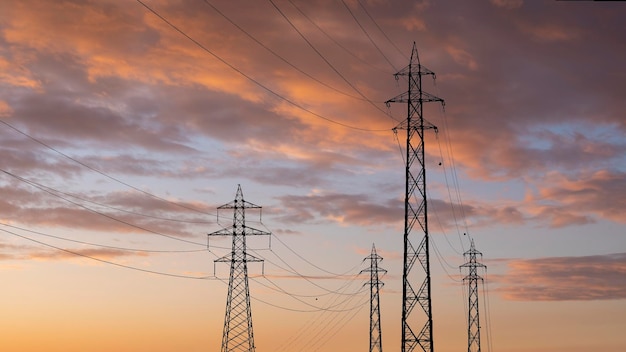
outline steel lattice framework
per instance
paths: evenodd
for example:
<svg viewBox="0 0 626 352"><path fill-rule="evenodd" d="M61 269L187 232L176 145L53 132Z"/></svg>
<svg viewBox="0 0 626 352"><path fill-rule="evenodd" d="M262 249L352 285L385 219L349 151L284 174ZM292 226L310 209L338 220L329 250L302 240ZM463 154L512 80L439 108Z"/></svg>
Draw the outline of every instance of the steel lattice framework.
<svg viewBox="0 0 626 352"><path fill-rule="evenodd" d="M375 351L382 352L382 332L380 322L380 300L379 296L380 288L385 284L379 280L379 275L388 272L384 269L379 267L379 263L383 258L377 254L373 243L371 254L364 259L370 260L370 267L361 271L361 273L366 272L370 272L370 281L364 285L370 285L370 347L369 352L373 352Z"/></svg>
<svg viewBox="0 0 626 352"><path fill-rule="evenodd" d="M217 207L218 211L224 209L233 209L233 226L208 234L209 238L213 236L232 236L232 249L230 254L215 260L215 262L230 262L230 271L227 301L221 349L221 352L255 352L253 333L252 318L248 280L248 273L247 262L262 262L263 260L247 253L246 244L246 236L255 235L270 235L270 233L262 231L246 226L245 219L245 209L261 209L261 207L244 200L240 184L233 202Z"/></svg>
<svg viewBox="0 0 626 352"><path fill-rule="evenodd" d="M474 241L472 239L470 249L464 253L464 258L467 258L467 262L459 267L468 269L468 275L463 278L463 282L468 284L468 352L481 352L480 337L479 303L478 286L478 281L483 281L482 277L478 275L478 268L487 268L484 264L478 262L478 256L482 257L482 253L475 249Z"/></svg>
<svg viewBox="0 0 626 352"><path fill-rule="evenodd" d="M393 130L402 129L407 130L406 148L406 161L404 249L403 289L402 330L402 352L411 352L418 346L425 352L433 352L431 288L429 256L429 241L426 194L426 180L424 142L424 132L428 129L437 129L434 125L426 122L423 116L423 103L430 102L439 102L443 104L443 100L422 90L422 76L431 75L434 80L435 74L420 64L417 49L414 42L409 65L395 74L396 80L400 76L408 77L408 91L385 102L388 104L392 102L407 103L407 119ZM425 323L419 327L420 319L413 310L418 303L422 310ZM413 270L415 261L419 261L422 270L418 273ZM421 227L421 231L413 231L416 223Z"/></svg>

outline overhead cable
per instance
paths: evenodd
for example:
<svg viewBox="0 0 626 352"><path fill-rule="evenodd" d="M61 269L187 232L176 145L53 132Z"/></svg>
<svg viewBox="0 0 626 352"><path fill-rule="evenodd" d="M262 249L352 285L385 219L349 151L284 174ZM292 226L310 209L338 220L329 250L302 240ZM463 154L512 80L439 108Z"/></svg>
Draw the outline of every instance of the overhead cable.
<svg viewBox="0 0 626 352"><path fill-rule="evenodd" d="M151 233L178 241L189 243L202 246L206 246L206 244L187 240L169 235L145 228L141 226L133 224L129 222L101 212L71 200L63 196L58 194L42 185L24 178L2 169L0 169L0 172L4 173L20 181L28 184L44 192L61 199L76 206L84 209L95 214L105 217L109 219L137 229Z"/></svg>
<svg viewBox="0 0 626 352"><path fill-rule="evenodd" d="M184 253L203 252L207 249L181 250L163 250L141 249L113 246L77 240L59 236L49 234L20 227L1 222L0 221L0 225L23 231L38 235L61 240L71 242L98 247L117 250L124 251L134 252L157 253Z"/></svg>
<svg viewBox="0 0 626 352"><path fill-rule="evenodd" d="M374 41L369 34L365 29L349 7L344 0L340 0L346 9L348 11L359 27L369 40L370 42L377 50L389 64L394 70L394 72L397 72L398 70L389 59Z"/></svg>
<svg viewBox="0 0 626 352"><path fill-rule="evenodd" d="M366 14L379 30L387 40L405 59L410 60L410 58L406 56L406 54L402 52L383 30L379 25L376 20L372 17L367 9L364 5L362 1L358 0L357 1Z"/></svg>
<svg viewBox="0 0 626 352"><path fill-rule="evenodd" d="M320 80L296 66L292 63L260 41L243 28L236 23L217 8L207 0L203 1L225 19L234 26L242 32L252 40L265 49L273 55L297 71L309 78L325 87L343 95L356 99L366 101L367 99L362 97L356 96L340 90Z"/></svg>
<svg viewBox="0 0 626 352"><path fill-rule="evenodd" d="M164 198L151 193L129 184L106 173L70 156L34 137L24 132L3 120L0 118L0 123L1 123L37 143L72 161L80 165L105 177L130 188L149 196L167 203L189 210L207 215L213 216L214 214L204 212L189 206L184 205Z"/></svg>
<svg viewBox="0 0 626 352"><path fill-rule="evenodd" d="M346 128L367 132L383 132L391 130L389 129L368 129L350 125L331 119L313 111L273 90L231 64L176 26L155 10L140 0L135 0L140 4L176 31L191 41L197 46L224 64L261 88L272 95L284 101L293 106L314 116L333 124L339 125Z"/></svg>
<svg viewBox="0 0 626 352"><path fill-rule="evenodd" d="M324 287L320 285L313 281L313 277L307 276L300 273L283 259L272 251L280 261L284 263L289 269L286 269L275 263L271 261L266 258L264 260L273 265L274 265L282 270L289 272L304 280L308 282L314 286L328 292L340 295L345 295L337 290L332 290ZM258 255L256 251L249 249L249 251L254 253Z"/></svg>
<svg viewBox="0 0 626 352"><path fill-rule="evenodd" d="M375 108L394 121L399 122L391 115L386 112L380 107L374 103L371 99L368 98L337 69L306 37L274 2L273 0L269 0L270 2L281 15L299 35L308 45L332 70L360 95Z"/></svg>
<svg viewBox="0 0 626 352"><path fill-rule="evenodd" d="M336 277L340 277L344 276L349 273L354 271L355 268L362 264L364 260L361 263L354 267L349 269L343 273L337 273L329 271L313 263L298 253L289 246L278 236L273 232L261 221L261 225L270 232L272 232L273 238L277 239L277 240L291 252L299 258L306 263L319 270L325 273L332 275Z"/></svg>
<svg viewBox="0 0 626 352"><path fill-rule="evenodd" d="M374 65L370 62L357 55L343 45L339 42L318 24L308 15L295 3L291 0L287 1L305 18L312 24L325 36L340 48L355 59L381 72L388 74L392 74L392 73L384 69L378 67Z"/></svg>
<svg viewBox="0 0 626 352"><path fill-rule="evenodd" d="M4 232L9 234L50 248L77 256L89 259L103 263L137 271L154 274L165 276L190 279L203 280L210 279L210 276L193 276L178 274L174 274L145 269L127 265L118 263L103 259L98 258L67 249L55 246L32 238L18 234L14 232L3 229L0 228L0 231Z"/></svg>

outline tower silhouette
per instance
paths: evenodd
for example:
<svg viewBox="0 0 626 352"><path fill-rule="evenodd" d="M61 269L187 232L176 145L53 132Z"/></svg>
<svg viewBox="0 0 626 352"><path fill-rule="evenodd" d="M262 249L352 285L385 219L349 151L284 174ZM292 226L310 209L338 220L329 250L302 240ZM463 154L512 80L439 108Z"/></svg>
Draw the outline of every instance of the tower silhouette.
<svg viewBox="0 0 626 352"><path fill-rule="evenodd" d="M371 254L364 259L370 259L370 267L361 271L361 273L366 272L370 272L370 281L365 284L370 286L370 345L369 352L373 352L375 351L382 352L382 334L380 322L380 304L379 293L380 289L384 284L379 279L379 273L386 273L387 271L379 267L378 264L383 258L376 253L375 245L373 243Z"/></svg>
<svg viewBox="0 0 626 352"><path fill-rule="evenodd" d="M463 278L463 282L467 283L468 291L468 352L481 352L480 337L479 303L478 286L478 281L483 281L482 277L478 275L478 268L487 268L484 264L478 262L477 256L482 256L482 253L476 250L473 239L472 238L470 249L464 253L464 258L467 258L467 262L459 267L468 269L468 275Z"/></svg>
<svg viewBox="0 0 626 352"><path fill-rule="evenodd" d="M221 258L215 260L215 262L230 262L230 272L225 316L222 341L221 352L251 352L255 351L248 279L247 262L262 262L263 260L247 253L246 244L246 236L257 235L270 235L270 233L262 231L246 226L245 209L261 209L261 207L245 201L240 185L238 185L235 200L217 208L218 212L223 209L233 209L233 226L208 234L209 238L213 236L232 236L232 244L231 253Z"/></svg>
<svg viewBox="0 0 626 352"><path fill-rule="evenodd" d="M433 352L433 336L429 247L428 219L427 214L425 158L424 143L424 130L437 128L423 118L423 103L430 102L439 102L443 104L443 100L422 90L422 76L430 75L434 77L434 73L420 64L416 46L414 42L409 65L395 74L396 80L400 76L406 76L408 80L408 91L388 100L386 104L393 102L407 103L407 118L393 130L402 129L407 130L406 148L405 187L404 265L403 270L403 286L402 335L401 352L412 352L418 344L424 352ZM424 313L421 318L412 311L418 302ZM412 229L417 222L422 231L422 236ZM413 271L416 260L420 263L421 271ZM426 320L420 328L420 320Z"/></svg>

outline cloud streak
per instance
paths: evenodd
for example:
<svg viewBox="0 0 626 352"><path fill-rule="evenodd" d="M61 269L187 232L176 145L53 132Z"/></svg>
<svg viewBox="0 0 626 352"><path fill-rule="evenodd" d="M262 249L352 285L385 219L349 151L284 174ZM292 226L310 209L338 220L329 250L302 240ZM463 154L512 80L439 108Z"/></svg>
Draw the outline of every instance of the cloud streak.
<svg viewBox="0 0 626 352"><path fill-rule="evenodd" d="M490 277L498 286L495 291L499 293L507 300L524 301L580 301L626 299L626 253L614 253L614 254L573 257L553 257L523 260L511 260L507 262L508 272L502 275L490 275Z"/></svg>

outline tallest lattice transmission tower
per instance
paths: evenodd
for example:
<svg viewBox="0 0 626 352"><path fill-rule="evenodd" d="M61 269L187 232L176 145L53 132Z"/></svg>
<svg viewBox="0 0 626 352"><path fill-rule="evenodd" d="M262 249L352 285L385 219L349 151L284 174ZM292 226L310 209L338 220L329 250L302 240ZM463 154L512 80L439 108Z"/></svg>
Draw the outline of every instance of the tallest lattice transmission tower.
<svg viewBox="0 0 626 352"><path fill-rule="evenodd" d="M270 233L255 229L246 225L245 214L246 209L260 209L261 207L244 200L241 186L238 187L234 201L218 207L218 211L222 209L233 209L233 225L210 234L207 236L232 236L232 244L231 253L221 258L215 260L215 262L230 262L230 271L226 309L222 341L221 352L255 352L248 280L248 263L263 261L247 252L246 237L253 235L270 235Z"/></svg>
<svg viewBox="0 0 626 352"><path fill-rule="evenodd" d="M421 65L415 43L414 42L409 65L395 74L396 78L403 76L408 78L408 91L387 101L387 104L393 102L407 103L407 118L393 130L402 129L407 131L406 147L405 192L404 260L403 278L402 341L401 352L411 352L418 346L425 352L433 352L431 288L429 256L429 240L427 210L425 157L424 146L424 132L428 129L437 129L434 125L426 122L423 116L423 103L430 102L439 102L443 104L443 100L422 90L422 77L430 75L434 77L434 73ZM419 304L421 311L414 311L415 305ZM416 271L414 267L416 261L420 262ZM416 223L420 227L414 231Z"/></svg>

